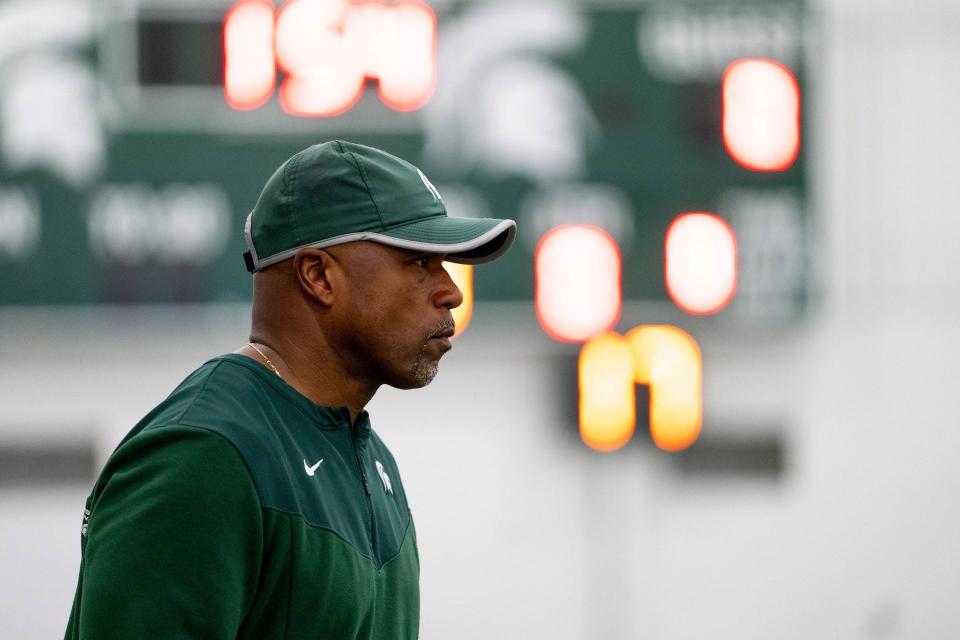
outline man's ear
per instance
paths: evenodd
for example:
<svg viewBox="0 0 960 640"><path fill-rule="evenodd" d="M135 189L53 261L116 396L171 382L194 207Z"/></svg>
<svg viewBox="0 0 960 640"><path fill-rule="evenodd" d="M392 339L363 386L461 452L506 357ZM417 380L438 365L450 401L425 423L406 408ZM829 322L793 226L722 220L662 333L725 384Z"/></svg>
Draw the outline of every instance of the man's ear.
<svg viewBox="0 0 960 640"><path fill-rule="evenodd" d="M339 266L330 254L323 249L305 248L297 253L293 259L295 273L299 287L310 297L323 305L332 306L335 291L341 282Z"/></svg>

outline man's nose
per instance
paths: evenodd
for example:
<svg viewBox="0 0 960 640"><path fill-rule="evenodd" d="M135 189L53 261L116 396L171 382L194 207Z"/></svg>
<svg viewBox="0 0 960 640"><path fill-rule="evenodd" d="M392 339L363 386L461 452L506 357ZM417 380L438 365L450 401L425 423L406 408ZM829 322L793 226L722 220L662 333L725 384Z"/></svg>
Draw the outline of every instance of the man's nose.
<svg viewBox="0 0 960 640"><path fill-rule="evenodd" d="M438 306L442 306L451 309L459 307L463 302L463 294L450 275L446 268L442 268L441 280L434 294L434 303Z"/></svg>

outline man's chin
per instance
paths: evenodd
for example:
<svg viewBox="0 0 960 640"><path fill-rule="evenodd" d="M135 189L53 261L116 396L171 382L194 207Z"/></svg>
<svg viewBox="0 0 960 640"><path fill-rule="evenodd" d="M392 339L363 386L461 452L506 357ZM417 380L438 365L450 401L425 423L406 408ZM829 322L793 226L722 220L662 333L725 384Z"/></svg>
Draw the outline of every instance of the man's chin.
<svg viewBox="0 0 960 640"><path fill-rule="evenodd" d="M419 382L409 381L410 380L393 383L388 383L388 386L392 387L399 390L414 390L423 388L429 385L431 381L423 382L424 383Z"/></svg>
<svg viewBox="0 0 960 640"><path fill-rule="evenodd" d="M438 373L439 361L430 361L418 360L415 364L406 380L402 382L403 386L397 388L410 389L423 388L431 383Z"/></svg>

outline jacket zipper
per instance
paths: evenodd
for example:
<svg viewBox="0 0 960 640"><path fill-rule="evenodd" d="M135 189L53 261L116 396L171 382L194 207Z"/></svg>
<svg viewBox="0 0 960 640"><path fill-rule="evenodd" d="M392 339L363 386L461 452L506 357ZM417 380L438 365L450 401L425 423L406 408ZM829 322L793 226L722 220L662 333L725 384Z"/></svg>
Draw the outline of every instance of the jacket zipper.
<svg viewBox="0 0 960 640"><path fill-rule="evenodd" d="M366 505L368 513L371 548L375 559L377 556L374 514L372 504L371 493L369 487L368 479L363 466L356 437L351 427L351 438L357 466L363 485L366 498Z"/></svg>

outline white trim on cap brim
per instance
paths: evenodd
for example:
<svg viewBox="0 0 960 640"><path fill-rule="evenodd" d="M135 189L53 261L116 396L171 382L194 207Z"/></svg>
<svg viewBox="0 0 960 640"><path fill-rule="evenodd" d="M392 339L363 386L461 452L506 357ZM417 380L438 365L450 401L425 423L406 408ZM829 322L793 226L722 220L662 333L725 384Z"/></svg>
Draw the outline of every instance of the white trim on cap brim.
<svg viewBox="0 0 960 640"><path fill-rule="evenodd" d="M260 260L256 255L250 233L250 217L248 217L245 233L247 242L256 271L294 257L301 250L307 248L322 248L350 242L365 240L404 249L448 255L447 261L468 264L478 264L494 260L505 252L511 244L516 234L516 222L509 219L503 220L488 231L477 237L464 242L453 244L443 244L423 242L398 238L374 232L359 232L342 235L289 249ZM450 257L449 254L453 254L477 248L491 241L504 232L509 234L497 250L490 254L476 258L464 258Z"/></svg>
<svg viewBox="0 0 960 640"><path fill-rule="evenodd" d="M259 260L257 252L252 240L252 212L246 218L244 229L244 236L246 245L252 259L254 265L259 265ZM260 268L255 266L255 270Z"/></svg>

